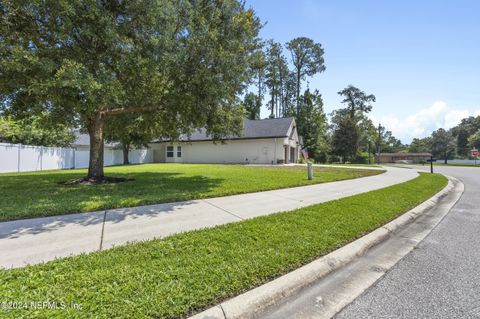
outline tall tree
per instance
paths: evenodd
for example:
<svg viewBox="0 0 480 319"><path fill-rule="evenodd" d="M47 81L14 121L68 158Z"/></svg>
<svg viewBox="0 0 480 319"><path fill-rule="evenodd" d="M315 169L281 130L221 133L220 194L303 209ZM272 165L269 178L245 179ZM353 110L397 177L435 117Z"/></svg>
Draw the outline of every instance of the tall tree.
<svg viewBox="0 0 480 319"><path fill-rule="evenodd" d="M431 137L432 139L432 152L434 156L437 156L443 159L445 164L449 161L447 160L451 158L455 151L455 142L454 138L451 133L447 131L442 128L438 129L439 130L433 132Z"/></svg>
<svg viewBox="0 0 480 319"><path fill-rule="evenodd" d="M123 114L113 117L106 123L105 132L105 138L107 142L119 142L121 145L123 153L123 164L125 165L130 164L129 159L129 151L134 148L148 147L148 143L152 141L153 139L158 137L159 132L161 132L161 128L156 128L154 123L149 123L148 118L142 113L135 113L133 114Z"/></svg>
<svg viewBox="0 0 480 319"><path fill-rule="evenodd" d="M295 69L296 79L296 113L299 113L300 100L299 99L301 87L301 81L307 76L312 76L318 73L325 71L324 58L324 51L320 43L315 43L312 39L305 37L298 37L285 44L291 55L292 63Z"/></svg>
<svg viewBox="0 0 480 319"><path fill-rule="evenodd" d="M462 157L466 157L470 155L470 150L469 137L480 129L480 116L475 117L471 116L470 117L462 119L460 123L456 126L451 129L451 133L456 139L456 149L458 156Z"/></svg>
<svg viewBox="0 0 480 319"><path fill-rule="evenodd" d="M363 123L368 120L366 113L370 112L372 108L371 102L375 102L375 96L366 94L362 91L351 85L337 93L343 97L342 103L346 105L346 107L335 112L334 111L333 121L336 128L334 131L334 143L344 142L345 146L337 145L332 148L338 151L337 155L345 157L345 153L349 159L353 161L357 157L362 137L366 133L362 131L368 126ZM346 136L339 136L343 134Z"/></svg>
<svg viewBox="0 0 480 319"><path fill-rule="evenodd" d="M247 118L253 120L255 120L260 119L260 114L261 102L259 102L259 97L254 93L250 92L245 95L243 103L246 113Z"/></svg>
<svg viewBox="0 0 480 319"><path fill-rule="evenodd" d="M364 113L368 113L371 111L372 107L371 103L376 101L376 97L372 94L368 95L364 92L357 88L351 85L348 86L348 87L337 93L343 97L342 103L347 104L347 109L351 118L354 119L358 115L362 116Z"/></svg>
<svg viewBox="0 0 480 319"><path fill-rule="evenodd" d="M468 140L468 144L469 148L475 148L479 149L480 147L480 129L473 134L469 136Z"/></svg>
<svg viewBox="0 0 480 319"><path fill-rule="evenodd" d="M351 118L344 108L333 112L332 121L333 130L332 139L332 153L341 157L344 164L348 160L352 161L356 158L358 149L359 137L360 135L358 126L356 120Z"/></svg>
<svg viewBox="0 0 480 319"><path fill-rule="evenodd" d="M325 144L327 123L325 114L323 110L323 101L321 96L318 91L311 92L308 88L301 97L301 105L300 112L297 119L297 130L299 135L302 136L304 145L311 157L318 161L322 160L323 157L326 150L324 148Z"/></svg>
<svg viewBox="0 0 480 319"><path fill-rule="evenodd" d="M263 99L265 90L265 82L266 70L267 64L266 55L264 51L264 42L259 42L258 46L252 55L252 61L251 66L253 74L254 85L256 85L257 93L257 97L256 101L258 104L255 108L261 109Z"/></svg>
<svg viewBox="0 0 480 319"><path fill-rule="evenodd" d="M432 141L431 137L427 137L425 138L414 138L408 147L408 152L415 153L431 152L432 150Z"/></svg>
<svg viewBox="0 0 480 319"><path fill-rule="evenodd" d="M383 143L382 144L382 148L383 152L390 153L394 153L404 151L406 150L406 148L401 142L401 141L394 136L393 135L391 131L385 131L382 138Z"/></svg>
<svg viewBox="0 0 480 319"><path fill-rule="evenodd" d="M288 73L287 61L282 52L282 48L281 44L270 40L267 47L266 54L266 84L270 92L270 100L268 105L271 112L270 118L279 117L285 113L282 111L283 107L283 97L282 93Z"/></svg>
<svg viewBox="0 0 480 319"><path fill-rule="evenodd" d="M75 1L53 0L26 2L18 0L5 0L0 7L0 107L10 114L25 116L42 112L53 118L52 122L83 126L90 134L90 158L87 178L92 181L104 181L103 146L106 122L119 114L146 113L164 126L169 135L174 137L199 127L205 127L214 138L240 131L243 111L236 102L236 97L242 90L249 76L248 72L260 25L252 10L245 9L244 3L236 0L174 1L97 1L83 0Z"/></svg>
<svg viewBox="0 0 480 319"><path fill-rule="evenodd" d="M372 156L375 152L375 144L377 137L377 130L371 119L370 119L365 116L359 123L359 151L367 154L367 162L370 164L372 160Z"/></svg>

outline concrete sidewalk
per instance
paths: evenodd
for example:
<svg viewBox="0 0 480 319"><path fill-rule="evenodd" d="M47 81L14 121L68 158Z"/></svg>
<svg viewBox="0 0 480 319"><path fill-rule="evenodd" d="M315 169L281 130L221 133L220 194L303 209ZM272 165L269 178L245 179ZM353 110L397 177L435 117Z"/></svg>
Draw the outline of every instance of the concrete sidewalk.
<svg viewBox="0 0 480 319"><path fill-rule="evenodd" d="M136 207L95 212L31 219L0 223L0 267L19 267L66 256L106 249L129 242L157 238L181 232L209 227L294 209L383 188L415 178L418 174L415 170L387 167L384 174L350 180L240 195Z"/></svg>

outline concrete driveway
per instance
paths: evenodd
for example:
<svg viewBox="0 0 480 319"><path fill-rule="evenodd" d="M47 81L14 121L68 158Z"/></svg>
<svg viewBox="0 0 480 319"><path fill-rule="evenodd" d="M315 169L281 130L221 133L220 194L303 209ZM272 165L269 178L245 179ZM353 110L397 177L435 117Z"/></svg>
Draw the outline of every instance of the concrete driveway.
<svg viewBox="0 0 480 319"><path fill-rule="evenodd" d="M388 167L386 173L357 179L270 191L215 198L137 207L24 220L0 223L0 267L17 267L47 261L66 256L106 249L129 242L163 237L176 233L240 221L246 219L290 210L386 187L415 178L419 174L414 170Z"/></svg>

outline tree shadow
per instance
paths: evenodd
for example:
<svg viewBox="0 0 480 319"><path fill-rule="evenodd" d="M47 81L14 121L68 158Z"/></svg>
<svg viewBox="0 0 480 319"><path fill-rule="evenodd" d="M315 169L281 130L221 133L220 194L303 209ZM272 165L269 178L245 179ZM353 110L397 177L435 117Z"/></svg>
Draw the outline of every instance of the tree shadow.
<svg viewBox="0 0 480 319"><path fill-rule="evenodd" d="M105 211L108 215L108 222L119 223L127 218L149 217L153 218L161 214L172 214L179 208L191 205L194 202L190 199L205 197L214 189L219 187L224 179L201 176L185 176L180 173L151 172L121 173L111 174L117 177L132 177L136 180L124 183L96 185L66 186L58 184L59 180L67 180L72 179L83 173L60 174L60 178L47 177L46 180L36 174L30 174L15 176L5 176L1 178L2 189L12 185L28 185L11 202L17 202L25 210L45 211L37 215L49 214L57 216L30 218L4 222L0 222L0 239L13 239L28 235L33 235L55 231L72 225L78 225L86 227L103 223L105 218ZM47 209L54 206L57 201L66 201L74 206L68 211L51 213ZM93 203L102 207L120 207L122 208L98 209L92 209L92 212L79 212L87 209ZM37 190L48 184L48 189L44 192ZM41 179L32 183L32 175Z"/></svg>

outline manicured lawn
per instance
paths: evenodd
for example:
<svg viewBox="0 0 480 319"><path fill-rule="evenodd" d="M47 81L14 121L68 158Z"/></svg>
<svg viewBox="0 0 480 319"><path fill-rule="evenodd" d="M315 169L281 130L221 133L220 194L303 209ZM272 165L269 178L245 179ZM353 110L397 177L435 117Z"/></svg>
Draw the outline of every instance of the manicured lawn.
<svg viewBox="0 0 480 319"><path fill-rule="evenodd" d="M439 174L422 174L418 178L395 186L284 213L260 217L242 222L177 235L162 239L133 244L91 254L67 258L25 268L0 271L0 300L21 302L44 301L82 304L82 311L69 308L64 310L32 309L5 310L0 308L0 317L11 318L29 317L48 318L176 318L198 311L273 279L339 247L369 232L422 202L447 185L447 179Z"/></svg>
<svg viewBox="0 0 480 319"><path fill-rule="evenodd" d="M77 179L86 175L86 170L71 170L5 174L0 174L0 221L97 210L203 198L283 188L348 179L378 174L382 171L344 169L315 167L313 181L306 180L306 167L268 167L233 165L147 164L137 165L109 167L105 169L106 175L117 177L133 178L134 180L125 183L98 185L63 186L62 182Z"/></svg>

